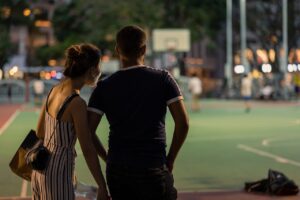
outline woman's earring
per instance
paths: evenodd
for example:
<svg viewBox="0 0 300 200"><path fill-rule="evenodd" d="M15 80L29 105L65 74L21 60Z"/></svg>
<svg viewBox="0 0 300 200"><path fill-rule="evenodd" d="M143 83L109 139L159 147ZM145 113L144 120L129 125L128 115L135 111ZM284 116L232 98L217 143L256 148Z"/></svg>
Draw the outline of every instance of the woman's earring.
<svg viewBox="0 0 300 200"><path fill-rule="evenodd" d="M98 76L92 69L91 71L91 76L92 78L96 78Z"/></svg>

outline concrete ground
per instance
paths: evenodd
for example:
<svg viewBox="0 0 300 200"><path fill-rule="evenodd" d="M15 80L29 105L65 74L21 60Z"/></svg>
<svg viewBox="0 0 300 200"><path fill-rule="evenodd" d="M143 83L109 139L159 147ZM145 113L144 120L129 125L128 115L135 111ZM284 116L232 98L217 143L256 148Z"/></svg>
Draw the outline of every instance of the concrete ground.
<svg viewBox="0 0 300 200"><path fill-rule="evenodd" d="M300 195L290 196L281 197L275 196L262 195L256 194L252 194L246 193L242 191L223 191L221 192L192 192L180 193L178 197L178 200L300 200ZM26 198L15 197L0 197L0 200L31 200L30 196ZM80 198L75 199L78 200L86 200L88 199Z"/></svg>

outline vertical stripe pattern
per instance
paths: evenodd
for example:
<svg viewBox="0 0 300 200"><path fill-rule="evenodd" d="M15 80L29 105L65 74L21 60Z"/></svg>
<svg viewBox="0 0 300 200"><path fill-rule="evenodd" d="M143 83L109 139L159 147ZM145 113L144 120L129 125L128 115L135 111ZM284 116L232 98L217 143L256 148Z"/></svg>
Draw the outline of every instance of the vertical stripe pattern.
<svg viewBox="0 0 300 200"><path fill-rule="evenodd" d="M33 171L31 184L32 186L32 198L35 200L74 200L75 196L73 184L73 178L75 159L76 155L75 148L76 139L77 139L74 128L73 123L60 121L50 116L47 111L45 117L46 122L45 127L45 134L44 145L48 145L47 147L51 153L50 161L47 168L43 171ZM52 133L53 134L52 139L51 137ZM52 141L49 141L50 137Z"/></svg>

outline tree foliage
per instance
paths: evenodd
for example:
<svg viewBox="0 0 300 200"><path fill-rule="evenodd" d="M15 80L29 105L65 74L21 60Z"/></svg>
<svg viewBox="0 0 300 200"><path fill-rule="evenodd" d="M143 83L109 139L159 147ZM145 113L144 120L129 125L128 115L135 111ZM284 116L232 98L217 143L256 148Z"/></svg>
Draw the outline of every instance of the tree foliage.
<svg viewBox="0 0 300 200"><path fill-rule="evenodd" d="M187 28L191 30L192 36L192 41L197 40L206 35L214 38L224 22L226 10L224 8L226 4L225 0L138 0L121 1L117 0L104 1L92 0L87 1L83 0L73 0L72 3L61 6L55 12L53 21L56 37L60 43L64 43L68 40L68 43L85 42L91 42L96 44L103 48L112 50L114 46L114 37L117 31L122 27L126 25L135 24L145 28L151 35L151 31L156 28ZM66 45L62 45L64 48Z"/></svg>
<svg viewBox="0 0 300 200"><path fill-rule="evenodd" d="M187 28L191 30L193 40L197 40L205 36L212 38L212 39L216 37L216 35L224 24L225 23L226 9L226 0L166 0L164 5L165 9L164 18L165 19L164 24L165 27L171 26L172 27L183 27Z"/></svg>

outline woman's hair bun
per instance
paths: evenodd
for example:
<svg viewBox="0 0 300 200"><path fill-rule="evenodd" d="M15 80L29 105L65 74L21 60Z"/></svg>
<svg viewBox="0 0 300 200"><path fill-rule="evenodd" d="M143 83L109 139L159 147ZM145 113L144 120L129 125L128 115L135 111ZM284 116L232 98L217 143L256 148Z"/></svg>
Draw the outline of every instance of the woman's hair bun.
<svg viewBox="0 0 300 200"><path fill-rule="evenodd" d="M64 75L71 78L75 78L85 74L86 71L92 67L96 67L100 60L100 50L95 46L91 44L76 44L78 45L73 45L69 47L66 51L66 61L65 66Z"/></svg>
<svg viewBox="0 0 300 200"><path fill-rule="evenodd" d="M74 59L76 59L80 57L81 51L80 46L78 45L74 45L72 46L67 49L67 58Z"/></svg>

